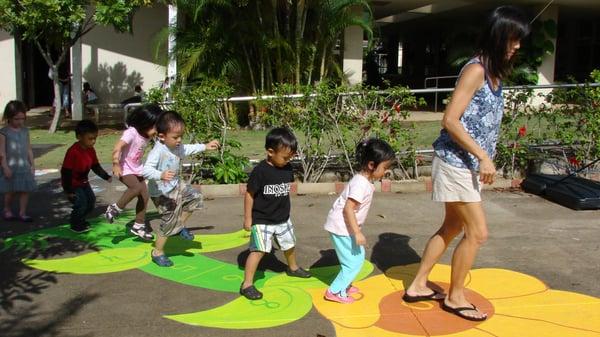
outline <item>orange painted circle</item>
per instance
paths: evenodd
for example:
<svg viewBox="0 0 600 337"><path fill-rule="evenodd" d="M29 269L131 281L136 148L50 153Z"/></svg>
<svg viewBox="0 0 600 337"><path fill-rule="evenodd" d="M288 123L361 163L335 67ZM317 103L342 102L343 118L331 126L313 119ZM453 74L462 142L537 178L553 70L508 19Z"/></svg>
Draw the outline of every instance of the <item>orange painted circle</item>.
<svg viewBox="0 0 600 337"><path fill-rule="evenodd" d="M402 300L405 291L398 291L387 296L382 299L379 306L381 317L374 325L380 328L392 332L415 335L431 335L431 336L452 334L472 329L484 321L478 322L466 320L445 311L441 307L441 301L428 301L413 303L407 303ZM481 311L487 313L489 319L494 315L495 311L492 303L479 294L469 289L465 289L465 294L468 300L476 306ZM449 284L437 282L435 283L441 287L447 292ZM412 319L405 319L412 316Z"/></svg>

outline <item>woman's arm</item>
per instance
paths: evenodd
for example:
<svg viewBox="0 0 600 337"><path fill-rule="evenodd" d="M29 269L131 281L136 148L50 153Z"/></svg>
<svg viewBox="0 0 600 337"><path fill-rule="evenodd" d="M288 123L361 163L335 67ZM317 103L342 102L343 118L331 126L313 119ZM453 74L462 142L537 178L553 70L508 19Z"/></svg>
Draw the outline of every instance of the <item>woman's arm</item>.
<svg viewBox="0 0 600 337"><path fill-rule="evenodd" d="M366 245L366 239L362 233L356 218L355 210L360 206L359 202L351 198L348 198L345 204L343 211L344 219L346 224L348 228L349 233L355 237L356 243L358 245L362 245L362 246Z"/></svg>
<svg viewBox="0 0 600 337"><path fill-rule="evenodd" d="M442 126L449 134L454 141L465 150L474 155L480 162L480 178L482 182L490 184L494 182L496 170L492 161L487 154L475 141L464 128L460 119L475 93L478 90L485 84L485 73L483 67L478 64L471 64L465 68L453 93L450 103L446 109L444 115L442 122Z"/></svg>

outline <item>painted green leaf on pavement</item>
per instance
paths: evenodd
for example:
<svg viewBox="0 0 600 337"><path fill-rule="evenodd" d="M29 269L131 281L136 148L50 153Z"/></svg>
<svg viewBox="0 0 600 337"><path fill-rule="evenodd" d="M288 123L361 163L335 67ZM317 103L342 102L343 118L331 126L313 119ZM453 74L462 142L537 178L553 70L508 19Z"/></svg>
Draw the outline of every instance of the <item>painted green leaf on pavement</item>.
<svg viewBox="0 0 600 337"><path fill-rule="evenodd" d="M239 266L218 260L202 255L186 252L181 255L173 255L168 257L174 262L174 266L170 267L160 267L153 263L140 268L141 270L158 277L182 284L208 289L220 291L237 293L243 278L244 271ZM265 281L277 275L276 273L257 271L255 279L255 285L260 288Z"/></svg>
<svg viewBox="0 0 600 337"><path fill-rule="evenodd" d="M24 260L24 263L31 267L42 270L54 272L81 274L96 274L116 272L138 268L151 262L148 250L133 248L115 248L89 253L75 257L58 259L44 259Z"/></svg>
<svg viewBox="0 0 600 337"><path fill-rule="evenodd" d="M290 277L285 274L281 274L267 280L265 284L266 288L280 285L284 285L298 287L303 289L320 288L328 287L340 271L340 265L334 265L336 266L317 267L309 269L313 277L305 279L294 277ZM360 272L359 273L356 278L357 281L367 277L373 271L374 267L369 261L365 261Z"/></svg>
<svg viewBox="0 0 600 337"><path fill-rule="evenodd" d="M231 329L252 329L267 328L284 325L297 320L305 316L312 309L312 300L311 296L300 288L281 286L263 288L263 299L259 300L251 301L243 297L240 297L224 305L213 309L192 313L165 316L166 318L187 324L209 327Z"/></svg>

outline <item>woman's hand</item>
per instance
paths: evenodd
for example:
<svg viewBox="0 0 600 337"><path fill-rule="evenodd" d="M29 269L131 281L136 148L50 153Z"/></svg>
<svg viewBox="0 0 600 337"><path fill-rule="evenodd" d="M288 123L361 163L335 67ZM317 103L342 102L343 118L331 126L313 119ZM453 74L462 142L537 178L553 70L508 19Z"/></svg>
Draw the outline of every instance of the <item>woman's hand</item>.
<svg viewBox="0 0 600 337"><path fill-rule="evenodd" d="M496 169L493 161L487 156L480 160L480 181L485 184L489 184L490 185L494 183L496 176Z"/></svg>

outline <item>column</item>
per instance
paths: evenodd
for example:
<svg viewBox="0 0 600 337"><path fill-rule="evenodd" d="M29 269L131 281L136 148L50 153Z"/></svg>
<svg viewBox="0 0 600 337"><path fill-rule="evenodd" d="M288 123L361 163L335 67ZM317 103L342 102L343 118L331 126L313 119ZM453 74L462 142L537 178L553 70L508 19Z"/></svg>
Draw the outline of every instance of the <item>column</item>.
<svg viewBox="0 0 600 337"><path fill-rule="evenodd" d="M71 96L73 101L72 110L72 120L83 120L82 88L82 46L81 39L78 39L75 43L71 48L71 71L72 75L71 88Z"/></svg>
<svg viewBox="0 0 600 337"><path fill-rule="evenodd" d="M555 48L554 52L550 55L545 55L543 59L542 63L538 69L538 84L550 84L554 82L555 65L556 55L556 38L547 37L554 44ZM551 5L541 14L539 19L544 21L548 20L552 20L558 25L558 6L554 5Z"/></svg>
<svg viewBox="0 0 600 337"><path fill-rule="evenodd" d="M362 83L363 57L363 30L358 26L350 26L344 30L343 71L346 75L347 74L350 85ZM358 7L354 9L354 14L362 14L362 9Z"/></svg>
<svg viewBox="0 0 600 337"><path fill-rule="evenodd" d="M169 58L167 74L172 84L176 80L177 68L176 58L174 54L174 50L176 45L176 37L174 31L177 27L177 15L178 11L176 5L168 5L168 21L169 29L168 52L168 60Z"/></svg>

